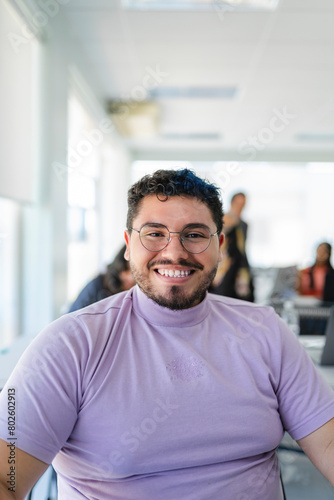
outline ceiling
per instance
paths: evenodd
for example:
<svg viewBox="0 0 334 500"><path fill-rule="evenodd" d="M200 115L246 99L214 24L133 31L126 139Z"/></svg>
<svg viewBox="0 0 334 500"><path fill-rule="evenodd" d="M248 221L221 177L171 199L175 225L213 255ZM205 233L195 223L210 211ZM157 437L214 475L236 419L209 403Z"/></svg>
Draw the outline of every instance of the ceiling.
<svg viewBox="0 0 334 500"><path fill-rule="evenodd" d="M89 71L95 75L107 107L110 101L123 104L118 117L126 124L125 117L130 117L137 122L137 137L124 136L124 142L139 158L184 156L191 155L200 159L209 158L254 160L264 158L334 161L334 0L279 0L275 12L226 10L221 0L215 0L204 10L126 10L119 0L72 0L61 6L69 22L71 37L81 44L89 64ZM149 133L152 123L157 123L154 134ZM149 109L142 104L147 100L153 103ZM143 114L143 107L151 111L152 115Z"/></svg>

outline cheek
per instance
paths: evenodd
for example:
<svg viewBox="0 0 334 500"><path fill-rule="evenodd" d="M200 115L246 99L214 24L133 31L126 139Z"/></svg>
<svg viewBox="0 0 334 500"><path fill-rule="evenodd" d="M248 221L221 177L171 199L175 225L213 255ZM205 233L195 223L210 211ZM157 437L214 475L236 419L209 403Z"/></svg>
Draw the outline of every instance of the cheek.
<svg viewBox="0 0 334 500"><path fill-rule="evenodd" d="M141 243L133 240L129 246L128 252L129 258L130 263L138 269L138 271L142 272L147 269L147 264L152 258L152 253L147 251L142 245Z"/></svg>

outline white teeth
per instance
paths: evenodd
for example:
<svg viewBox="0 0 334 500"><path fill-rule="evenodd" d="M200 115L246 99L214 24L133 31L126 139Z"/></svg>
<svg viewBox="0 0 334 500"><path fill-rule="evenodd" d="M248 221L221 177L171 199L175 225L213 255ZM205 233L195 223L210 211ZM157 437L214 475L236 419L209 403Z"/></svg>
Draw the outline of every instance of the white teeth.
<svg viewBox="0 0 334 500"><path fill-rule="evenodd" d="M163 276L172 277L185 277L189 275L191 271L177 270L165 269L158 269L158 273Z"/></svg>

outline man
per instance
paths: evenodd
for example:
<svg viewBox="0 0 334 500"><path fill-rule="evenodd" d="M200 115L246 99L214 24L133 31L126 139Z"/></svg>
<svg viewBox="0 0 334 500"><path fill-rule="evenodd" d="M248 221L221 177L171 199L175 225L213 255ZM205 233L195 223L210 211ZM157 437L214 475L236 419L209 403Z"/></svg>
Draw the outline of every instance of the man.
<svg viewBox="0 0 334 500"><path fill-rule="evenodd" d="M2 445L0 458L1 499L22 499L52 460L58 475L60 499L194 500L282 500L282 495L276 451L285 429L295 438L322 473L334 484L334 394L320 378L298 341L271 309L229 298L206 293L216 271L224 238L222 231L222 207L216 188L200 179L188 170L176 171L159 171L142 179L129 190L126 241L126 255L137 284L134 288L59 318L37 337L23 357L4 389L0 408ZM17 402L17 418L12 439L8 438L8 404L13 393ZM8 491L9 452L11 445L16 454L15 493Z"/></svg>
<svg viewBox="0 0 334 500"><path fill-rule="evenodd" d="M254 286L250 268L246 253L246 243L248 224L241 218L242 212L246 203L246 195L242 192L238 192L233 195L231 199L231 204L229 212L224 215L224 225L225 241L222 248L223 256L222 262L218 268L216 276L210 289L211 292L222 295L252 302L254 301Z"/></svg>

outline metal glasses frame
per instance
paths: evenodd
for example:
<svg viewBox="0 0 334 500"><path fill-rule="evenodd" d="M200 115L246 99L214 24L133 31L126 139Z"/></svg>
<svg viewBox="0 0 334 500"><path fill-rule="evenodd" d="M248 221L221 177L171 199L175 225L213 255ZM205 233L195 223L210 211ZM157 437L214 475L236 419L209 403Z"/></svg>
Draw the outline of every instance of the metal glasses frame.
<svg viewBox="0 0 334 500"><path fill-rule="evenodd" d="M139 234L139 238L142 245L146 250L153 252L158 252L163 250L167 247L171 240L171 234L178 234L180 235L179 239L183 248L188 252L194 254L199 254L204 252L210 245L212 237L218 234L218 230L214 233L209 233L209 238L208 245L202 250L198 252L193 252L187 249L184 245L183 239L182 236L181 236L185 229L181 231L170 231L167 226L166 226L162 224L156 224L159 226L166 229L168 231L169 235L167 242L161 249L157 250L152 250L146 247L143 242L141 236L141 232L142 228L149 224L146 223L138 230L134 228L128 228L138 233Z"/></svg>

